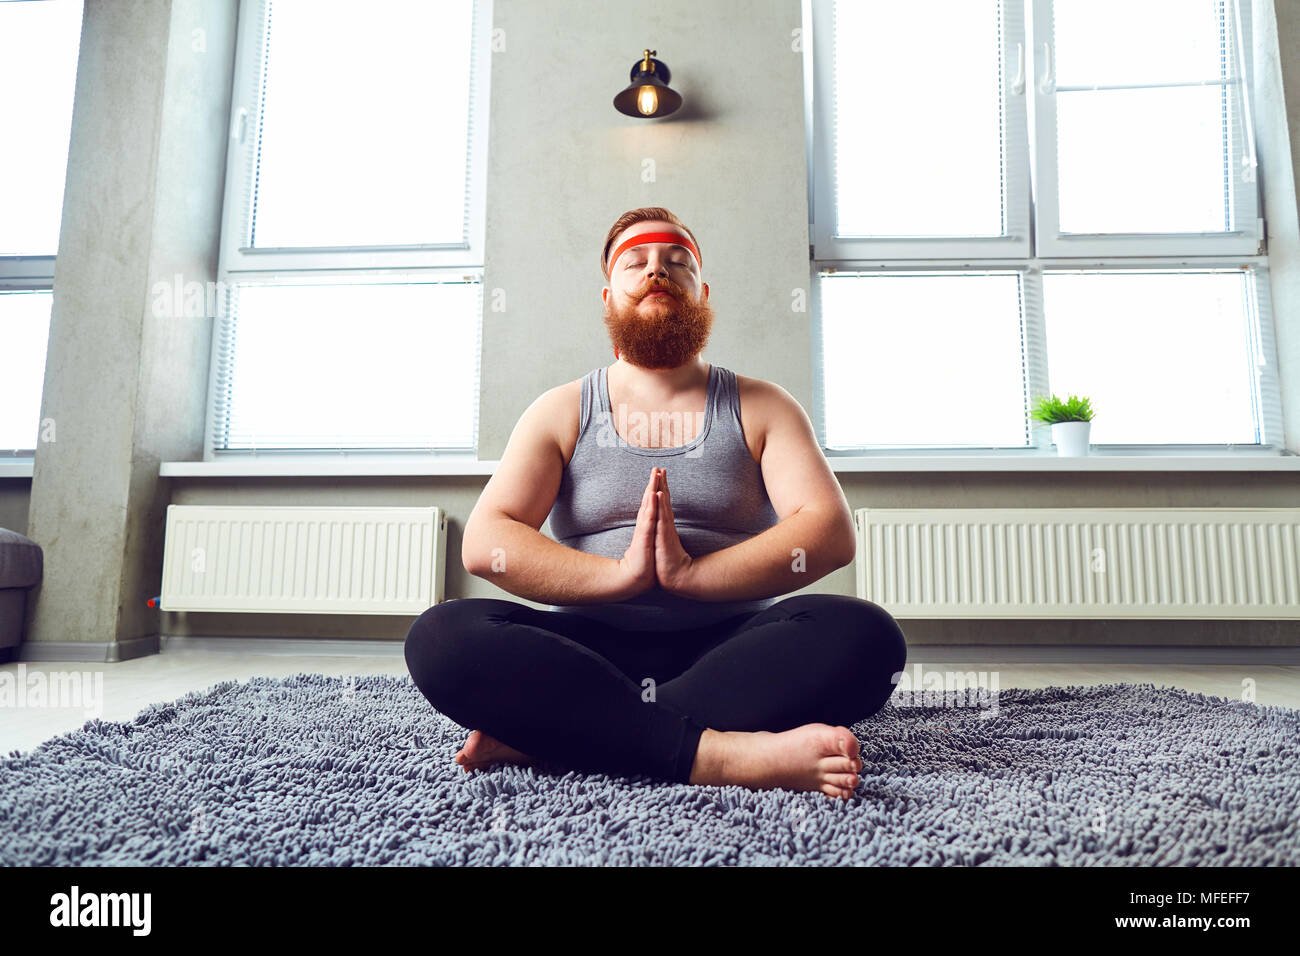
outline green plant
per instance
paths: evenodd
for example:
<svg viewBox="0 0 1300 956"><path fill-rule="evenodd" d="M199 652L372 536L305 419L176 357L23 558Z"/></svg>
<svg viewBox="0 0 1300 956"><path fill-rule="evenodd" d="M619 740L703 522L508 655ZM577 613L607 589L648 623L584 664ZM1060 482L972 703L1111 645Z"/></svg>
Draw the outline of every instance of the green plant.
<svg viewBox="0 0 1300 956"><path fill-rule="evenodd" d="M1091 421L1095 415L1088 398L1070 394L1067 401L1063 401L1053 394L1049 397L1038 397L1029 417L1045 424L1080 421Z"/></svg>

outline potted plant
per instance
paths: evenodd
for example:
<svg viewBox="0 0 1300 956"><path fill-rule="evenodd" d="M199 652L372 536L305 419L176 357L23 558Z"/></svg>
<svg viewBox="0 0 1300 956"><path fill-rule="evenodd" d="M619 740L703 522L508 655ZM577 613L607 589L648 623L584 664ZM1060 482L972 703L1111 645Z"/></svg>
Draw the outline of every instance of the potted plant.
<svg viewBox="0 0 1300 956"><path fill-rule="evenodd" d="M1061 456L1084 456L1088 455L1090 426L1094 412L1087 397L1078 397L1072 393L1064 402L1054 394L1049 397L1038 397L1030 417L1052 427L1052 438Z"/></svg>

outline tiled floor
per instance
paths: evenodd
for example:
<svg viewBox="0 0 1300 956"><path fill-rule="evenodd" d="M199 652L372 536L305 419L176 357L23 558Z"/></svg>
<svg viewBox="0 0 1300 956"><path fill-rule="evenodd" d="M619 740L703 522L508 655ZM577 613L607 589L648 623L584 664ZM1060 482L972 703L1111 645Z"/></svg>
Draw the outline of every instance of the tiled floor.
<svg viewBox="0 0 1300 956"><path fill-rule="evenodd" d="M21 663L25 680L35 674L90 675L78 681L102 708L88 715L84 708L30 706L30 697L18 691L17 701L0 700L0 754L29 750L49 738L81 727L91 716L111 721L130 720L149 704L171 700L222 681L261 676L288 676L303 672L338 676L380 674L407 675L399 645L390 656L308 656L186 649L172 650L120 663L104 664L32 662ZM1083 664L998 664L994 661L949 664L913 653L908 660L909 671L919 662L923 671L948 670L962 673L997 670L997 689L1130 682L1174 686L1208 695L1242 698L1244 681L1254 681L1254 700L1260 704L1300 708L1300 667L1287 665ZM0 674L13 674L11 689L18 684L19 663L0 664ZM102 692L93 690L102 678Z"/></svg>

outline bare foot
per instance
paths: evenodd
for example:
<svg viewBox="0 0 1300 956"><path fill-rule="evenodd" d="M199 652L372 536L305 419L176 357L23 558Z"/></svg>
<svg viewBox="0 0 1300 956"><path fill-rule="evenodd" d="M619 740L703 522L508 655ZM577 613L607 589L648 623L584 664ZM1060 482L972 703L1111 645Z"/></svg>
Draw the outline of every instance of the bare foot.
<svg viewBox="0 0 1300 956"><path fill-rule="evenodd" d="M484 768L494 763L502 762L528 764L532 763L532 758L486 734L479 730L472 730L463 747L454 756L454 760L467 772Z"/></svg>
<svg viewBox="0 0 1300 956"><path fill-rule="evenodd" d="M693 784L720 785L739 785L754 789L783 788L804 791L820 791L834 798L850 799L858 781L857 774L862 768L857 738L845 727L812 722L784 732L720 732L707 729L701 737L689 782Z"/></svg>

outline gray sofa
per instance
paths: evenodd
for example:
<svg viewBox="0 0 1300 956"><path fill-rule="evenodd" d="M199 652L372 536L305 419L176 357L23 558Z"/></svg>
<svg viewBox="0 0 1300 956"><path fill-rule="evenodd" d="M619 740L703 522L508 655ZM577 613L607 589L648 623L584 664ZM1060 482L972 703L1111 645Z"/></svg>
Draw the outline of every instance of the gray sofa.
<svg viewBox="0 0 1300 956"><path fill-rule="evenodd" d="M28 590L41 581L43 568L43 553L39 545L23 535L0 527L0 662L14 659L24 634Z"/></svg>

